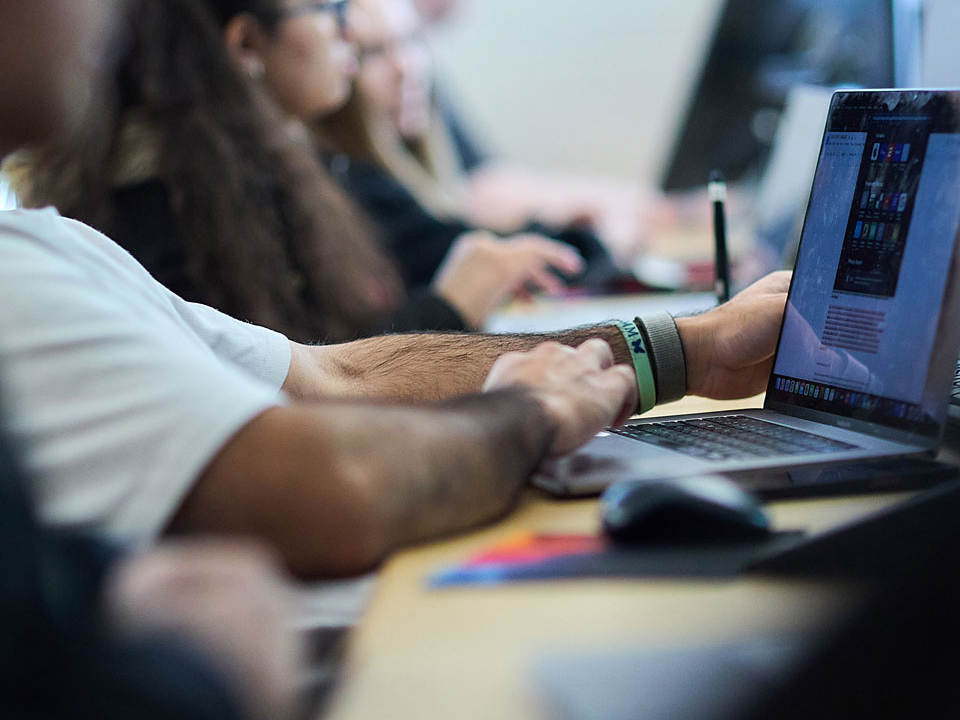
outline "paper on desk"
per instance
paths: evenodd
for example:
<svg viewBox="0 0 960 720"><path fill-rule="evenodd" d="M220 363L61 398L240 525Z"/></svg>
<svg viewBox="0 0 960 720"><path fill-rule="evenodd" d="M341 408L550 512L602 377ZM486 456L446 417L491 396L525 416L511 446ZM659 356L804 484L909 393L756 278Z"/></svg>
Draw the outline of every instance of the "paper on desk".
<svg viewBox="0 0 960 720"><path fill-rule="evenodd" d="M428 577L429 588L438 589L469 585L493 585L516 581L587 578L682 578L719 579L731 578L748 570L757 559L791 546L798 542L803 533L783 531L762 539L736 542L677 545L629 545L615 544L598 535L549 535L525 534L514 536L470 558L462 564L442 569Z"/></svg>
<svg viewBox="0 0 960 720"><path fill-rule="evenodd" d="M490 584L512 579L515 575L541 566L546 562L559 558L594 554L602 551L607 543L601 537L590 535L539 535L531 533L519 533L492 547L478 553L460 565L442 570L430 577L429 586L437 588L468 584Z"/></svg>

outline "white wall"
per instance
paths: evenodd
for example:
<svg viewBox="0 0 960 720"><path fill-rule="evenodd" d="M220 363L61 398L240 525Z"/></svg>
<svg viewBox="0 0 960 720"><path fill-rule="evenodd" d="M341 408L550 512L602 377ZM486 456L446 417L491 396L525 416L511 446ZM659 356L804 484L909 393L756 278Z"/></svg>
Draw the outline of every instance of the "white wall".
<svg viewBox="0 0 960 720"><path fill-rule="evenodd" d="M448 87L475 130L502 156L538 166L655 180L672 141L675 123L685 104L721 2L715 0L472 0L455 19L437 33L435 46L438 65Z"/></svg>
<svg viewBox="0 0 960 720"><path fill-rule="evenodd" d="M956 0L925 0L923 13L922 36L923 45L920 61L920 84L929 87L960 87L960 46L957 42L956 34L960 26L960 2Z"/></svg>

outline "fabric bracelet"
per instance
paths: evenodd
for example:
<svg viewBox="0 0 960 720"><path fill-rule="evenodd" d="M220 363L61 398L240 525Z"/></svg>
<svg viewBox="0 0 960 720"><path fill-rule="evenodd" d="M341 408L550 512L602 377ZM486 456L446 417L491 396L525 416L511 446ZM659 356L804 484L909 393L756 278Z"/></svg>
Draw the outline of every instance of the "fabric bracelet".
<svg viewBox="0 0 960 720"><path fill-rule="evenodd" d="M656 393L657 403L662 405L682 398L686 393L686 363L681 339L674 319L668 312L659 312L634 319L646 343L656 384Z"/></svg>
<svg viewBox="0 0 960 720"><path fill-rule="evenodd" d="M616 321L615 324L624 337L632 359L635 371L639 393L639 405L638 412L642 414L653 408L656 403L656 387L649 354L642 335L634 322Z"/></svg>

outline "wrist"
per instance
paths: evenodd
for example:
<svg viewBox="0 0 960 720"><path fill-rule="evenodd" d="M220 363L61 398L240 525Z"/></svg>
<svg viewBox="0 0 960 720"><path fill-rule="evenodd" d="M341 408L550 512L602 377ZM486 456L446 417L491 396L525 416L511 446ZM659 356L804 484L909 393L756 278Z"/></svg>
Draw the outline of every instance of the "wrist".
<svg viewBox="0 0 960 720"><path fill-rule="evenodd" d="M705 374L704 369L705 365L703 339L704 335L700 316L675 318L677 329L686 362L686 390L688 394L701 395L701 382Z"/></svg>
<svg viewBox="0 0 960 720"><path fill-rule="evenodd" d="M649 350L647 338L641 328L641 323L635 322L616 321L616 326L621 333L630 355L630 363L633 367L635 379L638 390L638 405L634 411L641 414L653 408L657 403L657 390L652 356Z"/></svg>
<svg viewBox="0 0 960 720"><path fill-rule="evenodd" d="M454 407L468 404L472 413L481 415L485 426L492 426L492 419L485 417L485 413L480 412L480 406L485 407L502 418L510 418L504 425L502 436L497 440L501 452L508 446L516 450L520 464L530 463L530 471L549 453L561 426L560 416L555 395L523 384L486 390L480 394L447 401L446 405Z"/></svg>
<svg viewBox="0 0 960 720"><path fill-rule="evenodd" d="M687 393L686 361L683 347L675 319L666 311L635 318L635 325L644 337L649 354L656 388L656 404L660 405L681 399Z"/></svg>

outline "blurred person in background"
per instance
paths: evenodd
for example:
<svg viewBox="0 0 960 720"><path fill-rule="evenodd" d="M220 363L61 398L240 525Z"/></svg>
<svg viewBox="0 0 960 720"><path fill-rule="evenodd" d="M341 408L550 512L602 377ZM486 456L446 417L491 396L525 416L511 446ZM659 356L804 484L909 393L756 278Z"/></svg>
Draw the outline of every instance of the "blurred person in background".
<svg viewBox="0 0 960 720"><path fill-rule="evenodd" d="M419 282L433 274L455 238L473 229L533 233L552 237L576 247L586 260L586 272L566 279L576 284L599 289L613 289L632 280L629 272L620 271L592 229L589 219L569 216L559 223L540 222L536 212L505 219L472 212L471 173L483 164L485 159L434 93L432 67L420 20L410 0L355 0L354 35L359 46L360 64L353 94L344 107L314 125L329 165L335 176L375 221L398 258L407 282ZM496 200L489 207L498 213L509 205Z"/></svg>
<svg viewBox="0 0 960 720"><path fill-rule="evenodd" d="M62 213L109 233L167 287L183 297L274 329L302 342L339 341L386 331L468 329L480 327L489 313L529 286L556 292L561 285L551 268L578 273L582 261L574 250L542 238L522 237L497 242L487 234L466 234L451 243L429 273L406 282L370 224L324 171L299 120L328 112L345 102L356 63L351 44L344 40L341 3L302 4L280 0L130 0L130 39L113 87L105 89L97 114L79 131L6 164L24 207L56 206Z"/></svg>
<svg viewBox="0 0 960 720"><path fill-rule="evenodd" d="M653 187L588 173L564 172L526 165L489 153L477 139L450 96L434 79L434 101L440 116L457 139L460 146L469 149L466 179L467 214L473 223L485 226L507 228L537 219L549 225L583 224L593 230L622 267L632 267L637 259L643 256L648 239L674 226L678 219L677 198L668 198ZM454 23L467 13L471 4L468 0L412 0L422 20L427 39L443 32L445 25ZM501 82L522 82L522 74L518 74Z"/></svg>
<svg viewBox="0 0 960 720"><path fill-rule="evenodd" d="M423 19L424 23L429 26L439 24L447 20L465 5L465 0L415 0L415 5L418 12Z"/></svg>

